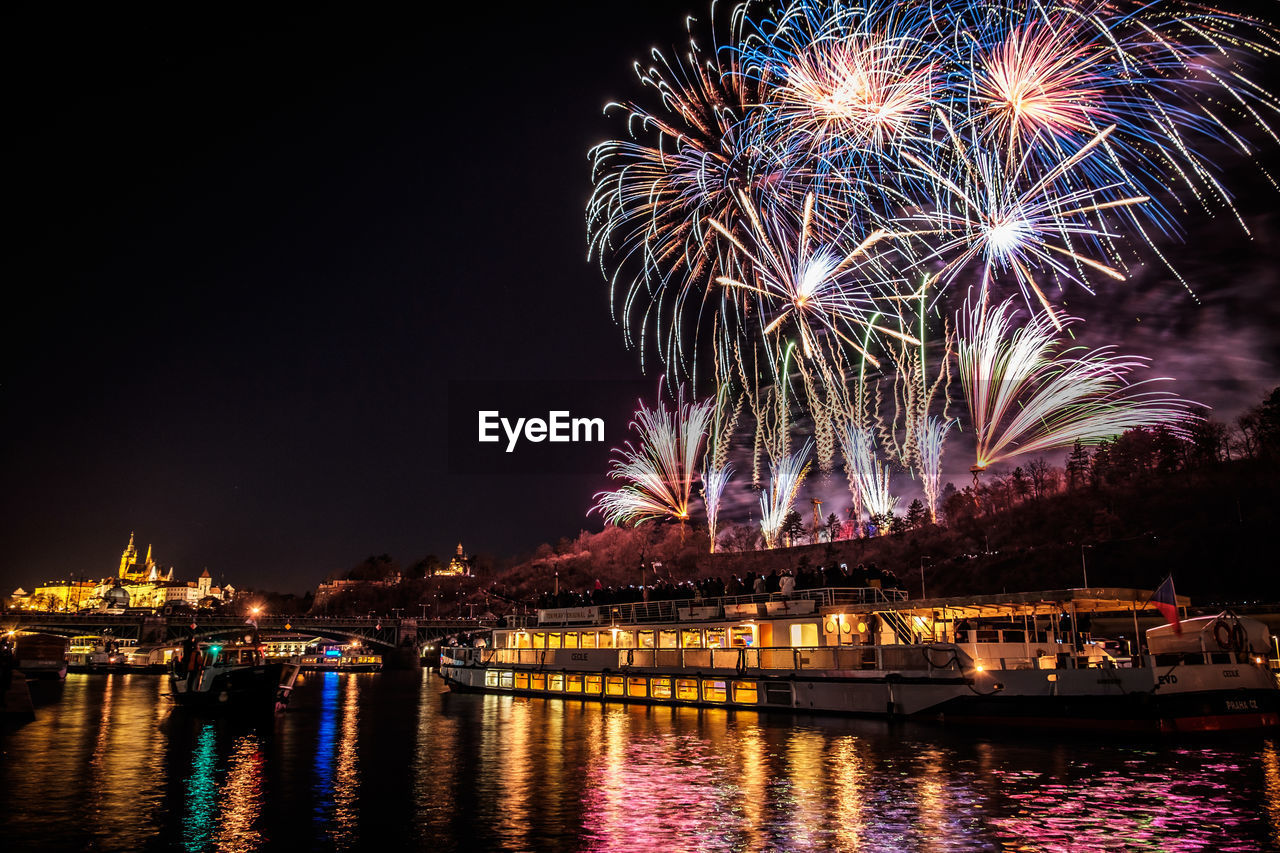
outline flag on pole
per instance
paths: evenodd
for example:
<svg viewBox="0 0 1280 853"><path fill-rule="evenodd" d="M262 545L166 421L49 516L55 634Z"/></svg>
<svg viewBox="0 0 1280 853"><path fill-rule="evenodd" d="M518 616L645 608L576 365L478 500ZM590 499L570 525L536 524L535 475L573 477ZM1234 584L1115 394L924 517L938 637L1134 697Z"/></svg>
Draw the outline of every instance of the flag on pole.
<svg viewBox="0 0 1280 853"><path fill-rule="evenodd" d="M1178 614L1178 610L1172 578L1170 574L1156 590L1150 600L1162 614L1168 623L1172 625L1175 634L1180 635L1182 631Z"/></svg>

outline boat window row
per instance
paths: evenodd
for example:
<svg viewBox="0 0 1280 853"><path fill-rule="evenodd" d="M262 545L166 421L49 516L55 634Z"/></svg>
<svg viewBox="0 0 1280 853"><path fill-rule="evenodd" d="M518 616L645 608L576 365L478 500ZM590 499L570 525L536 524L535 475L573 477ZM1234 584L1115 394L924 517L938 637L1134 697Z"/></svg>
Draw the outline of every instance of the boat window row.
<svg viewBox="0 0 1280 853"><path fill-rule="evenodd" d="M513 631L506 634L506 648L559 649L706 648L750 647L758 645L758 626L753 623L734 626L714 627L695 627L664 629L644 629L616 628L600 630L565 631ZM812 625L812 631L816 645L817 625Z"/></svg>
<svg viewBox="0 0 1280 853"><path fill-rule="evenodd" d="M721 679L706 679L665 676L641 676L490 670L485 673L486 688L627 698L717 703L755 704L759 702L758 682Z"/></svg>

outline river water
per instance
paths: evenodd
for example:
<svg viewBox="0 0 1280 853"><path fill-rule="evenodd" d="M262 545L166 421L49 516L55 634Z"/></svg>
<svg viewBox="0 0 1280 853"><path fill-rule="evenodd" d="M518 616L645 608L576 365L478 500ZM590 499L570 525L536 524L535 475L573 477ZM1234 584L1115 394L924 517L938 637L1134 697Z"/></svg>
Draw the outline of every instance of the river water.
<svg viewBox="0 0 1280 853"><path fill-rule="evenodd" d="M1280 742L1258 739L1170 744L1001 735L859 720L448 693L433 673L304 675L288 712L261 723L203 719L168 706L164 679L150 675L70 675L63 686L43 685L37 721L0 735L0 850L313 850L878 851L1280 850Z"/></svg>

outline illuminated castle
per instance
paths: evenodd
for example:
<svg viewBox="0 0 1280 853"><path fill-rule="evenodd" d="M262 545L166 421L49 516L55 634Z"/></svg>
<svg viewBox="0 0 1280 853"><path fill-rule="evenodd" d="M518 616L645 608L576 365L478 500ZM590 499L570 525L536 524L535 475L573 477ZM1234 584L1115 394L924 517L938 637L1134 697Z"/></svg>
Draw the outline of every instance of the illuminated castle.
<svg viewBox="0 0 1280 853"><path fill-rule="evenodd" d="M148 545L146 556L142 562L138 562L138 553L134 543L134 533L131 532L128 545L122 554L118 575L119 580L134 583L143 583L161 581L171 581L173 570L171 566L166 575L162 575L152 557L151 545Z"/></svg>
<svg viewBox="0 0 1280 853"><path fill-rule="evenodd" d="M436 576L470 576L472 573L472 558L468 557L465 552L461 541L457 546L455 555L451 560L447 567L437 570Z"/></svg>

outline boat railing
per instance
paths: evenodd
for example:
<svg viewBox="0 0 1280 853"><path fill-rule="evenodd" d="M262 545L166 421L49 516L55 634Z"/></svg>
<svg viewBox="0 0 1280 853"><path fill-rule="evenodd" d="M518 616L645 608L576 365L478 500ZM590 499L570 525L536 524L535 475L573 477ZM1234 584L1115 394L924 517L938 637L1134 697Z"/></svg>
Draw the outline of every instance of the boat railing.
<svg viewBox="0 0 1280 853"><path fill-rule="evenodd" d="M578 624L597 625L635 624L652 622L703 621L727 618L744 618L816 611L824 607L872 605L906 600L908 594L903 590L874 587L828 588L797 590L787 596L777 593L752 594L701 599L689 598L543 609L538 611L537 624L545 626ZM799 607L800 602L813 602L806 608ZM508 616L508 626L527 627L513 623Z"/></svg>

